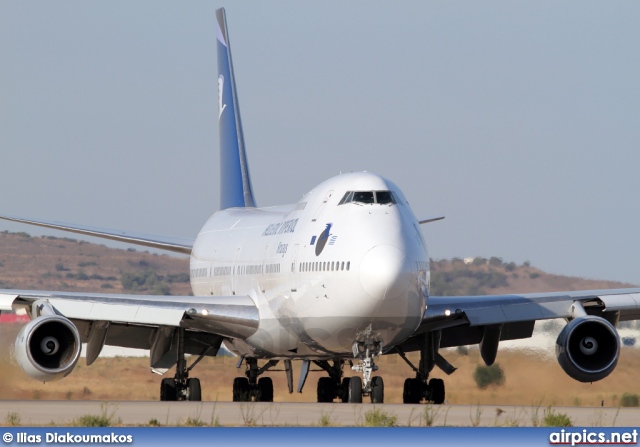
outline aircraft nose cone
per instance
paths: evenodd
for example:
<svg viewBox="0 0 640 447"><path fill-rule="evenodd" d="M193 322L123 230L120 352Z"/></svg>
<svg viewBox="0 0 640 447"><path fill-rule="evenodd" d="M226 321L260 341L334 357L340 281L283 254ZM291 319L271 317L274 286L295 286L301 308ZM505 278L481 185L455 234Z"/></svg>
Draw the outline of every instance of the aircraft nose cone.
<svg viewBox="0 0 640 447"><path fill-rule="evenodd" d="M364 289L372 298L388 300L396 298L406 290L407 284L402 277L405 259L405 254L401 250L394 246L388 245L380 245L375 247L366 253L360 265L359 272L359 276L361 284Z"/></svg>

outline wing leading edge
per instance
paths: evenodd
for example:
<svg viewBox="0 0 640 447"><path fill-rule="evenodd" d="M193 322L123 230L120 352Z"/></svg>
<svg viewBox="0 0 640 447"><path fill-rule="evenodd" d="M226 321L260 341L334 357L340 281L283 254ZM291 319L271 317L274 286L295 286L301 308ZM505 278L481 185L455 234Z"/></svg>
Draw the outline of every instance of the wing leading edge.
<svg viewBox="0 0 640 447"><path fill-rule="evenodd" d="M190 255L193 246L194 240L168 237L138 233L126 232L118 230L67 223L55 221L39 220L30 219L6 215L0 215L0 219L22 223L85 235L143 246L170 251L183 254Z"/></svg>
<svg viewBox="0 0 640 447"><path fill-rule="evenodd" d="M176 363L179 342L183 344L184 353L190 354L215 356L224 338L248 338L258 329L259 319L258 308L249 296L218 296L212 297L174 296L154 296L78 293L47 291L17 290L0 290L0 310L25 311L32 319L18 337L18 345L21 338L31 340L38 337L38 328L50 323L66 325L79 343L87 343L87 364L93 363L105 345L125 347L150 350L150 363L153 371L163 373ZM43 380L56 380L55 374L48 370L46 374L37 376ZM18 362L26 350L17 349ZM70 363L67 374L74 368ZM25 372L29 371L30 366L26 363Z"/></svg>
<svg viewBox="0 0 640 447"><path fill-rule="evenodd" d="M500 341L528 338L532 336L535 322L539 320L563 318L569 321L556 340L556 355L561 366L569 376L581 382L592 382L608 376L616 366L619 354L620 340L615 326L621 321L640 319L640 288L478 296L432 296L428 298L428 304L421 323L414 335L397 347L396 351L403 356L406 351L424 350L425 342L436 343L435 349L478 344L482 358L488 366L495 361ZM438 354L434 359L436 364L448 375L456 369Z"/></svg>
<svg viewBox="0 0 640 447"><path fill-rule="evenodd" d="M426 310L419 331L439 329L441 324L449 327L452 321L462 321L470 326L479 326L559 318L572 318L574 312L573 305L577 302L584 306L588 313L596 313L617 312L617 321L640 319L640 288L629 289L615 289L500 295L474 296L429 296Z"/></svg>

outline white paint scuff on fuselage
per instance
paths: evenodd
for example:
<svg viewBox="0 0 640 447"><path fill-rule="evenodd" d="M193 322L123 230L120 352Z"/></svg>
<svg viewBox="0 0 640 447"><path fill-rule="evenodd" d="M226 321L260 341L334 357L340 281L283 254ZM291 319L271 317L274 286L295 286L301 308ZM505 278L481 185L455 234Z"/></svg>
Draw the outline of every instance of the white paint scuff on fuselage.
<svg viewBox="0 0 640 447"><path fill-rule="evenodd" d="M266 208L232 208L216 212L207 222L198 235L191 256L191 282L194 296L223 295L251 296L259 309L260 323L258 331L246 340L227 340L224 344L236 354L254 357L325 358L351 355L353 342L367 335L382 341L383 350L387 351L414 333L424 314L428 292L429 270L427 251L416 219L405 198L395 184L375 174L361 172L338 175L322 183L304 196L298 204ZM398 204L338 204L347 191L380 191L393 191Z"/></svg>

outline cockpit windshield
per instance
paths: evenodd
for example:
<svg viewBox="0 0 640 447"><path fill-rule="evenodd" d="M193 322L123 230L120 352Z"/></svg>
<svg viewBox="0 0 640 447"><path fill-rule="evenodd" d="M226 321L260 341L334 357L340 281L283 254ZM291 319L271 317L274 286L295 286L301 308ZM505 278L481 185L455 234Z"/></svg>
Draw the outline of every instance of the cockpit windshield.
<svg viewBox="0 0 640 447"><path fill-rule="evenodd" d="M395 204L397 201L394 195L391 191L347 191L338 205L342 205L348 203L371 204L377 203L378 204Z"/></svg>

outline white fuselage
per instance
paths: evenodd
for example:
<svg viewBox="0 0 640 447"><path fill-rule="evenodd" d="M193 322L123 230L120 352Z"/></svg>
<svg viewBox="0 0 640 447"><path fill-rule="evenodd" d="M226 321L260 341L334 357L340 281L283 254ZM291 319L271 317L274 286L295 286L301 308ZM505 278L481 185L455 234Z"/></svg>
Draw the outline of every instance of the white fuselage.
<svg viewBox="0 0 640 447"><path fill-rule="evenodd" d="M216 212L201 230L193 247L190 268L192 289L195 296L220 295L251 296L259 310L260 323L257 332L246 340L227 340L225 345L237 354L253 357L313 357L324 358L351 354L353 342L364 337L371 337L382 342L384 352L414 333L422 318L428 294L429 262L425 245L416 218L399 189L387 179L365 172L339 175L322 183L305 195L297 204L266 208L232 208ZM348 191L357 192L356 197L369 197L369 192L375 192L381 203L365 203L355 200L339 204ZM396 203L388 203L388 190Z"/></svg>

